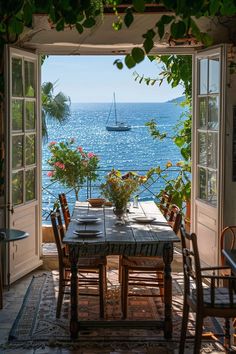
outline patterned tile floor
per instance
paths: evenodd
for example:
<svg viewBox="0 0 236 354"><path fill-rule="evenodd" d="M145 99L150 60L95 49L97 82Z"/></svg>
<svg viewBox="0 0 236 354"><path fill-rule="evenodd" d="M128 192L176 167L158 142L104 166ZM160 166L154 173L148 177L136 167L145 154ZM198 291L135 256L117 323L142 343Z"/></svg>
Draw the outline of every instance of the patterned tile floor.
<svg viewBox="0 0 236 354"><path fill-rule="evenodd" d="M4 290L3 308L0 312L0 344L6 343L8 336L9 332L21 306L25 293L31 280L33 274L38 274L42 272L42 268L29 274L13 284L11 286L9 290ZM156 348L144 351L140 350L129 350L115 351L111 349L107 351L102 351L95 348L94 350L89 349L85 350L60 348L50 347L47 346L43 348L29 349L26 348L22 349L0 349L0 354L13 354L11 353L21 354L72 354L76 353L81 354L95 354L99 353L106 354L175 354L176 351L168 350L162 347L158 352ZM108 260L109 270L109 277L108 281L114 285L118 283L118 275L117 271L118 261L118 257L113 257ZM186 350L186 354L190 354L190 352Z"/></svg>

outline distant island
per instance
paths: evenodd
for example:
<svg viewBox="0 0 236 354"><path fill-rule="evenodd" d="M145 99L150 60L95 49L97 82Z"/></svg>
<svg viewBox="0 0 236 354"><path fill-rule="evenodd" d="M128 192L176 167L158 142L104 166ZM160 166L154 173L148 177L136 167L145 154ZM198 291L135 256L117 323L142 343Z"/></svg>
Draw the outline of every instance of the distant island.
<svg viewBox="0 0 236 354"><path fill-rule="evenodd" d="M185 96L182 96L175 98L171 100L169 100L165 103L177 103L178 104L184 101L185 100Z"/></svg>

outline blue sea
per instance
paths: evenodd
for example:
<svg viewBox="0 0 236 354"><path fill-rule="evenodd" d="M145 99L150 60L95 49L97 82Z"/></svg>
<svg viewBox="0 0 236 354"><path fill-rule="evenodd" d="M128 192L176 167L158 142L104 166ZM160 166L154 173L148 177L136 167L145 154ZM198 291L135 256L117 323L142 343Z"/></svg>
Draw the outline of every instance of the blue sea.
<svg viewBox="0 0 236 354"><path fill-rule="evenodd" d="M50 180L46 175L46 170L50 169L47 161L50 156L48 149L48 144L51 141L61 141L71 138L75 138L75 144L81 146L87 151L91 151L97 154L100 159L100 177L113 168L124 171L135 170L142 172L159 165L163 167L169 159L174 164L181 159L180 152L170 138L162 141L154 140L151 136L148 127L144 125L151 120L158 122L159 129L163 132L168 132L169 136L173 136L174 132L174 128L183 110L179 105L172 101L164 103L117 103L117 110L118 120L126 123L132 126L132 130L123 132L109 131L105 128L111 104L109 103L71 103L71 115L69 119L61 125L51 121L48 125L48 131L49 139L47 143L43 144L42 158L43 180L43 205L47 207L53 200L53 196L65 189L57 184L49 188ZM87 196L84 188L80 193L80 199L85 200ZM145 199L151 198L147 191L143 191L141 196ZM97 196L99 195L99 188L94 189L93 193ZM111 114L109 124L114 119Z"/></svg>

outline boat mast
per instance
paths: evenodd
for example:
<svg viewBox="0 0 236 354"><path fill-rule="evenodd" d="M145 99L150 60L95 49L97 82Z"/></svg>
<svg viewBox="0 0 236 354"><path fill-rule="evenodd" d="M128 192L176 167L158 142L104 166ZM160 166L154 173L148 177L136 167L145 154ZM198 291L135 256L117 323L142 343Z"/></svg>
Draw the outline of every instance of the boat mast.
<svg viewBox="0 0 236 354"><path fill-rule="evenodd" d="M114 104L115 118L115 123L117 126L117 116L116 105L115 92L113 94L114 100Z"/></svg>

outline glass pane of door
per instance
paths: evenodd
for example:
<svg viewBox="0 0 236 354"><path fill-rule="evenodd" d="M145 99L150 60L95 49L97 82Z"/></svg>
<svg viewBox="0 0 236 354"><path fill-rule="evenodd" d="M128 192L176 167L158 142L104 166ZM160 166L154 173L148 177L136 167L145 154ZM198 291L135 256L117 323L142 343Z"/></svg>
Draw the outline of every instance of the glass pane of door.
<svg viewBox="0 0 236 354"><path fill-rule="evenodd" d="M30 97L34 97L35 95L35 68L34 63L29 61L25 61L24 63L25 81L25 96Z"/></svg>
<svg viewBox="0 0 236 354"><path fill-rule="evenodd" d="M17 96L21 97L23 94L23 84L22 67L23 63L21 58L12 58L12 96Z"/></svg>
<svg viewBox="0 0 236 354"><path fill-rule="evenodd" d="M14 173L12 175L12 201L13 205L18 205L23 203L23 171L18 171L20 172Z"/></svg>
<svg viewBox="0 0 236 354"><path fill-rule="evenodd" d="M219 93L220 77L220 69L219 58L215 58L213 59L209 59L209 93Z"/></svg>
<svg viewBox="0 0 236 354"><path fill-rule="evenodd" d="M213 58L209 57L209 58L200 59L198 67L199 71L199 80L198 109L198 179L198 197L204 201L207 202L213 206L217 206L217 195L216 191L217 187L217 179L218 157L219 153L218 149L219 131L219 99L220 77L220 71L219 58Z"/></svg>
<svg viewBox="0 0 236 354"><path fill-rule="evenodd" d="M12 160L12 168L14 169L18 169L23 167L23 136L21 135L17 135L12 137L12 154L13 152Z"/></svg>
<svg viewBox="0 0 236 354"><path fill-rule="evenodd" d="M35 102L30 101L26 101L26 130L35 130L36 126L35 125Z"/></svg>
<svg viewBox="0 0 236 354"><path fill-rule="evenodd" d="M35 199L36 195L36 182L35 184L36 176L36 170L35 168L33 169L27 170L25 176L26 176L25 179L26 179L25 184L26 188L25 189L25 194L26 192L25 198L26 202L28 202Z"/></svg>
<svg viewBox="0 0 236 354"><path fill-rule="evenodd" d="M36 187L35 183L37 174L37 169L36 152L37 140L36 93L36 63L35 59L29 60L24 57L12 57L11 61L12 67L12 77L11 122L11 149L12 169L11 173L12 179L12 201L13 205L19 205L36 199Z"/></svg>
<svg viewBox="0 0 236 354"><path fill-rule="evenodd" d="M12 102L12 130L15 131L23 131L23 100L17 100L13 99Z"/></svg>
<svg viewBox="0 0 236 354"><path fill-rule="evenodd" d="M199 65L200 76L199 85L199 93L202 94L207 94L208 90L208 60L206 59L201 59Z"/></svg>
<svg viewBox="0 0 236 354"><path fill-rule="evenodd" d="M36 162L35 151L35 134L31 134L26 136L25 151L26 166L34 164Z"/></svg>

